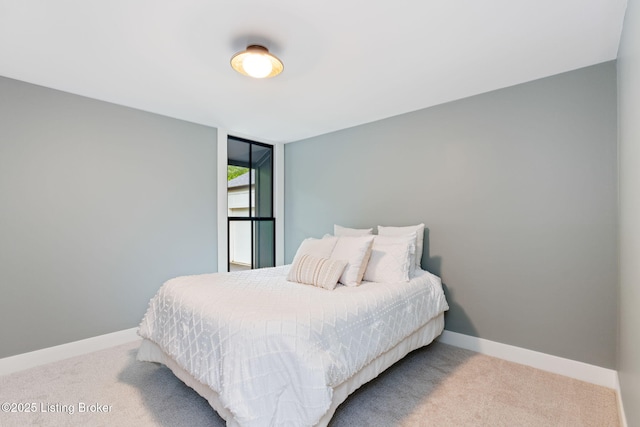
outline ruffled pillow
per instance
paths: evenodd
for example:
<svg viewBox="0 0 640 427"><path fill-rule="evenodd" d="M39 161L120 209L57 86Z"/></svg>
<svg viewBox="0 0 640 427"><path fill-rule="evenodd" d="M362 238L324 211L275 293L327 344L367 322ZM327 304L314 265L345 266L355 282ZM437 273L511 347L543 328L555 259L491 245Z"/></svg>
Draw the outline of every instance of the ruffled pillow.
<svg viewBox="0 0 640 427"><path fill-rule="evenodd" d="M405 282L409 281L411 274L411 269L415 253L416 232L413 233L400 236L376 236L373 242L371 254L364 276L364 280L376 282Z"/></svg>
<svg viewBox="0 0 640 427"><path fill-rule="evenodd" d="M329 258L339 238L332 236L326 236L322 239L308 238L302 241L294 257L294 262L303 255L308 254L322 258Z"/></svg>
<svg viewBox="0 0 640 427"><path fill-rule="evenodd" d="M341 225L334 224L334 236L354 236L373 235L373 228L364 229L360 229L344 227L340 226Z"/></svg>
<svg viewBox="0 0 640 427"><path fill-rule="evenodd" d="M363 236L343 236L337 237L337 241L330 256L331 259L346 260L348 264L341 276L339 282L347 286L358 286L361 282L371 254L372 243L374 239L375 235L365 235Z"/></svg>
<svg viewBox="0 0 640 427"><path fill-rule="evenodd" d="M416 238L415 245L415 251L411 269L412 273L416 270L421 269L421 262L423 250L425 224L422 223L417 225L412 226L394 227L378 226L378 235L383 236L400 236L415 233Z"/></svg>

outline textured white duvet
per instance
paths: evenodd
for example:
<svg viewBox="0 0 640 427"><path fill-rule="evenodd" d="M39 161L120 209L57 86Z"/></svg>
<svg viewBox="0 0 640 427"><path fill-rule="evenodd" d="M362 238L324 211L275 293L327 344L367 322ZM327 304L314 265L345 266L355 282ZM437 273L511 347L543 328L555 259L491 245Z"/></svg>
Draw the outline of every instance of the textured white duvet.
<svg viewBox="0 0 640 427"><path fill-rule="evenodd" d="M286 281L288 266L239 272L180 277L166 282L152 300L139 328L139 335L155 343L183 369L218 393L220 401L234 416L240 426L264 426L277 425L308 426L316 424L330 407L332 388L342 383L371 361L448 308L438 276L421 271L408 283L383 283L365 282L357 287L339 286L332 291Z"/></svg>

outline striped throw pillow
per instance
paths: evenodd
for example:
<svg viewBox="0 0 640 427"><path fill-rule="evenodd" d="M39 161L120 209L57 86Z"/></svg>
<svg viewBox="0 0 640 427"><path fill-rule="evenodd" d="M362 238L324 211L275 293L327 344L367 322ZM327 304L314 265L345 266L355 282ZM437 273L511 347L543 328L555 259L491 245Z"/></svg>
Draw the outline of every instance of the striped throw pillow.
<svg viewBox="0 0 640 427"><path fill-rule="evenodd" d="M336 286L339 279L348 263L343 260L338 260L313 256L313 255L306 254L295 259L288 274L287 279L289 281L316 286L329 290L333 290Z"/></svg>

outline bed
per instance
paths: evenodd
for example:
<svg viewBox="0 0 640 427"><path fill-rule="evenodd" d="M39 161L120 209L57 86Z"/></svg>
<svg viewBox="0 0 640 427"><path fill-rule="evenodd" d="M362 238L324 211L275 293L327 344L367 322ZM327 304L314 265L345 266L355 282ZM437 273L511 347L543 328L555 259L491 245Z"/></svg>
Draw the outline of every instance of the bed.
<svg viewBox="0 0 640 427"><path fill-rule="evenodd" d="M448 308L438 276L416 268L408 281L392 282L361 281L358 286L336 285L332 291L291 281L292 265L228 273L219 273L180 277L167 281L152 299L138 331L143 340L137 355L138 360L165 364L176 376L206 399L229 426L326 426L337 408L352 392L413 350L429 344L444 329L444 313Z"/></svg>

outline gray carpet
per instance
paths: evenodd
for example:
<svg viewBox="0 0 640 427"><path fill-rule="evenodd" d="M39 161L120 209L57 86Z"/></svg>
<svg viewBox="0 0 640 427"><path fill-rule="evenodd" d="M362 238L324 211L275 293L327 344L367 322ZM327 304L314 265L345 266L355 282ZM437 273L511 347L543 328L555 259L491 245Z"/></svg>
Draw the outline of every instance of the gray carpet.
<svg viewBox="0 0 640 427"><path fill-rule="evenodd" d="M362 426L539 426L596 427L619 426L615 391L590 384L439 343L433 344L410 354L383 374L354 393L340 406L329 427ZM0 403L16 404L11 409L33 409L30 413L4 412L0 412L0 426L210 426L217 427L226 425L201 397L174 377L168 369L148 362L136 362L135 355L139 342L128 344L20 372L0 378Z"/></svg>

